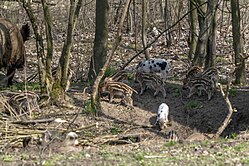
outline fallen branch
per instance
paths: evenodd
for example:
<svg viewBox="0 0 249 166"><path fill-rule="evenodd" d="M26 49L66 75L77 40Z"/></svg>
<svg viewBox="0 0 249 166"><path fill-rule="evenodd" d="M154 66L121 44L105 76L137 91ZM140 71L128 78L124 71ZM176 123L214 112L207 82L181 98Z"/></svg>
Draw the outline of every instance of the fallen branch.
<svg viewBox="0 0 249 166"><path fill-rule="evenodd" d="M30 120L24 121L22 120L10 122L13 124L17 124L26 125L34 124L33 125L37 123L49 123L54 121L56 119L53 118L49 118L51 119L42 119Z"/></svg>
<svg viewBox="0 0 249 166"><path fill-rule="evenodd" d="M136 134L127 134L123 135L125 134L115 135L109 135L98 137L92 140L93 143L95 144L99 144L101 145L109 143L114 144L121 144L119 143L125 144L129 144L137 142L140 142L141 141L141 137L144 136L149 135L144 133L143 133L140 133Z"/></svg>
<svg viewBox="0 0 249 166"><path fill-rule="evenodd" d="M233 108L231 103L228 97L229 92L231 83L232 81L232 77L236 70L236 68L230 75L228 79L227 85L226 88L226 92L224 92L222 87L220 83L218 85L221 93L224 99L229 112L221 126L219 128L217 132L214 136L216 138L218 138L222 133L225 129L229 123L230 123L233 112L237 112L238 111L234 108Z"/></svg>
<svg viewBox="0 0 249 166"><path fill-rule="evenodd" d="M90 124L89 125L80 127L76 129L73 129L71 130L77 133L81 132L83 130L88 129L94 127L98 128L99 123L97 121L96 123Z"/></svg>

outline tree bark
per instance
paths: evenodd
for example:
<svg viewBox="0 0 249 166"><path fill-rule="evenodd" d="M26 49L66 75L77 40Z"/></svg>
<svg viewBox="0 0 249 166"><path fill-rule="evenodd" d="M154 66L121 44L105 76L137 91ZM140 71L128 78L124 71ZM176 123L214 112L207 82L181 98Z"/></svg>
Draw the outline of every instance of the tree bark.
<svg viewBox="0 0 249 166"><path fill-rule="evenodd" d="M237 68L235 75L235 84L246 84L246 80L245 63L245 57L244 59L242 55L243 51L243 45L241 36L240 25L240 13L239 4L239 0L231 0L232 21L232 25L233 43L233 47L235 55L235 65Z"/></svg>
<svg viewBox="0 0 249 166"><path fill-rule="evenodd" d="M164 9L164 23L165 29L169 29L171 21L170 20L170 14L169 16L170 11L168 11L169 1L167 0L163 1L165 2ZM171 46L172 41L171 34L172 33L166 32L165 33L165 40L164 44L168 47Z"/></svg>
<svg viewBox="0 0 249 166"><path fill-rule="evenodd" d="M190 14L190 40L189 44L190 42L189 48L190 48L188 56L189 61L190 60L192 60L194 56L194 54L196 50L198 37L197 36L197 18L198 18L197 14L197 10L195 8L194 10L195 6L192 1L193 0L189 0Z"/></svg>
<svg viewBox="0 0 249 166"><path fill-rule="evenodd" d="M210 11L212 16L211 21L209 25L210 29L207 45L207 53L205 63L205 68L211 67L215 67L216 65L216 48L217 26L217 7L218 1L216 0L212 0L214 1L210 1L209 5Z"/></svg>
<svg viewBox="0 0 249 166"><path fill-rule="evenodd" d="M47 5L45 0L41 0L42 5L43 9L44 18L45 26L46 36L47 48L46 65L46 73L45 84L47 89L47 93L49 97L52 90L53 83L52 70L52 66L53 48L52 30L52 20L49 9Z"/></svg>
<svg viewBox="0 0 249 166"><path fill-rule="evenodd" d="M209 5L210 5L211 1L208 1L207 9L205 6L199 7L198 8L199 24L200 29L199 33L197 46L195 54L193 61L193 65L202 66L203 66L204 62L207 52L207 43L209 35L210 27L209 25L212 17ZM199 6L204 3L205 3L204 0L198 0L196 1L198 5Z"/></svg>
<svg viewBox="0 0 249 166"><path fill-rule="evenodd" d="M205 63L205 68L211 67L215 67L216 65L216 52L217 36L217 0L213 0L215 1L212 1L212 9L210 10L214 11L212 13L212 19L210 27L210 34L208 39L207 48L207 53Z"/></svg>
<svg viewBox="0 0 249 166"><path fill-rule="evenodd" d="M109 12L108 0L97 0L96 3L96 23L95 32L94 47L93 49L94 53L92 57L91 58L90 67L88 75L88 81L92 84L96 78L104 64L106 59L107 53L108 30L108 10Z"/></svg>
<svg viewBox="0 0 249 166"><path fill-rule="evenodd" d="M143 48L146 48L147 44L147 34L146 36L147 32L146 30L147 28L146 24L147 16L147 2L148 4L147 0L142 0L142 40ZM148 49L146 49L144 53L145 53L145 57L147 60L150 59Z"/></svg>

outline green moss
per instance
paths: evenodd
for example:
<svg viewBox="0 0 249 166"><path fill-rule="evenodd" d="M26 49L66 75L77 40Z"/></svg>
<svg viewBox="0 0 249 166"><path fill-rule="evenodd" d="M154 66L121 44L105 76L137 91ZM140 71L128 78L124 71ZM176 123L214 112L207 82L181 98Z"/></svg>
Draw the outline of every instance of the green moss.
<svg viewBox="0 0 249 166"><path fill-rule="evenodd" d="M142 161L146 158L144 158L144 153L141 152L136 154L135 153L134 157L136 160L141 162Z"/></svg>
<svg viewBox="0 0 249 166"><path fill-rule="evenodd" d="M118 126L113 126L111 129L111 133L115 135L121 133L122 132L122 128L121 130Z"/></svg>
<svg viewBox="0 0 249 166"><path fill-rule="evenodd" d="M247 158L241 160L241 164L242 163L246 165L249 165L249 157L245 157Z"/></svg>
<svg viewBox="0 0 249 166"><path fill-rule="evenodd" d="M37 82L34 82L30 83L26 83L26 86L25 83L16 83L12 85L9 87L0 87L0 90L5 90L7 89L13 91L17 91L21 90L22 91L26 89L29 91L33 91L41 89L40 88L40 84Z"/></svg>
<svg viewBox="0 0 249 166"><path fill-rule="evenodd" d="M115 67L111 66L110 66L106 69L104 77L105 75L105 77L109 77L118 71L117 70Z"/></svg>
<svg viewBox="0 0 249 166"><path fill-rule="evenodd" d="M225 56L220 56L218 57L217 58L217 63L222 63L223 64L227 63L227 58L226 60Z"/></svg>
<svg viewBox="0 0 249 166"><path fill-rule="evenodd" d="M15 157L11 155L3 155L2 158L3 161L6 162L13 162Z"/></svg>
<svg viewBox="0 0 249 166"><path fill-rule="evenodd" d="M168 142L167 142L162 146L166 147L170 147L176 145L176 142L170 141Z"/></svg>
<svg viewBox="0 0 249 166"><path fill-rule="evenodd" d="M53 85L53 88L51 94L51 98L54 100L58 100L64 92L64 90L62 86L61 86L59 82L55 82Z"/></svg>
<svg viewBox="0 0 249 166"><path fill-rule="evenodd" d="M96 115L100 112L98 111L101 111L101 107L99 103L97 106L92 105L95 104L89 99L90 100L86 100L84 105L84 109L81 111L84 113L92 115Z"/></svg>
<svg viewBox="0 0 249 166"><path fill-rule="evenodd" d="M233 89L233 88L229 90L229 94L231 97L235 97L237 94L237 89Z"/></svg>
<svg viewBox="0 0 249 166"><path fill-rule="evenodd" d="M91 105L91 100L88 100L84 101L84 107L82 111L83 113L87 113L87 114L92 112Z"/></svg>
<svg viewBox="0 0 249 166"><path fill-rule="evenodd" d="M189 102L185 105L186 108L190 110L193 109L199 109L203 107L203 105L199 102L195 100L193 100Z"/></svg>
<svg viewBox="0 0 249 166"><path fill-rule="evenodd" d="M239 152L247 150L249 146L247 145L249 144L244 143L240 143L242 144L239 144L235 146L234 145L234 150L239 151Z"/></svg>
<svg viewBox="0 0 249 166"><path fill-rule="evenodd" d="M134 74L130 73L128 73L127 77L128 75L128 80L131 81L135 80L134 79Z"/></svg>
<svg viewBox="0 0 249 166"><path fill-rule="evenodd" d="M228 137L234 139L239 135L237 133L233 133Z"/></svg>

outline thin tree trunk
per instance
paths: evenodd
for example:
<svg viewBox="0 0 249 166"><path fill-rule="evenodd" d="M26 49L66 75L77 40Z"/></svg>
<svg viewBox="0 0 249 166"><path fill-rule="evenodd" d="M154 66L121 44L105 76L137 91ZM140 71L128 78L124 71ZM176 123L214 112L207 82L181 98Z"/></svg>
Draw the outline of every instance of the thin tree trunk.
<svg viewBox="0 0 249 166"><path fill-rule="evenodd" d="M131 7L130 6L129 13L129 17L128 15L129 21L129 30L131 31L128 31L132 34L134 34L134 24L135 24L133 16L133 11Z"/></svg>
<svg viewBox="0 0 249 166"><path fill-rule="evenodd" d="M193 61L193 65L203 66L207 51L207 42L209 35L209 31L210 27L209 26L211 15L210 8L205 9L202 7L203 8L199 8L198 12L199 16L199 25L200 29L199 33L197 46L195 54ZM206 3L202 0L199 0L198 2L198 6L203 3ZM208 5L210 2L211 1L208 1Z"/></svg>
<svg viewBox="0 0 249 166"><path fill-rule="evenodd" d="M146 48L147 44L147 39L146 35L147 33L146 29L147 29L146 23L147 17L147 0L143 0L142 3L142 40L143 48ZM148 49L146 49L144 53L145 53L145 57L146 59L150 59Z"/></svg>
<svg viewBox="0 0 249 166"><path fill-rule="evenodd" d="M134 36L135 40L135 51L137 51L137 32L136 19L136 0L133 0L133 16L134 24L134 28L135 38Z"/></svg>
<svg viewBox="0 0 249 166"><path fill-rule="evenodd" d="M198 37L197 36L197 18L198 18L197 14L197 10L193 8L195 8L195 7L192 1L193 0L189 0L190 12L191 10L190 15L190 43L189 48L190 48L188 56L189 61L190 60L192 60L194 56L194 54L196 50Z"/></svg>
<svg viewBox="0 0 249 166"><path fill-rule="evenodd" d="M239 4L239 0L231 0L232 21L232 25L233 41L233 47L235 55L235 65L237 68L235 75L235 84L246 84L246 80L245 65L245 58L243 58L241 54L243 53L243 45L241 36L240 25L240 13Z"/></svg>
<svg viewBox="0 0 249 166"><path fill-rule="evenodd" d="M211 67L215 67L216 65L216 53L217 31L217 0L213 0L215 1L212 1L212 19L210 27L210 34L208 39L207 48L207 53L205 63L205 68Z"/></svg>
<svg viewBox="0 0 249 166"><path fill-rule="evenodd" d="M164 19L165 13L165 0L160 0L160 14L162 21Z"/></svg>
<svg viewBox="0 0 249 166"><path fill-rule="evenodd" d="M164 9L164 23L165 29L168 29L170 26L171 21L170 20L170 11L168 11L169 7L169 1L167 0L163 1L165 2ZM171 37L171 33L167 32L165 32L165 42L164 42L167 47L171 46L172 41Z"/></svg>
<svg viewBox="0 0 249 166"><path fill-rule="evenodd" d="M47 89L48 96L50 96L51 91L52 91L53 82L52 71L52 64L53 50L53 46L52 29L52 20L49 9L47 5L47 2L43 0L41 0L41 1L43 8L44 19L45 25L47 48L46 65L46 75L45 82Z"/></svg>
<svg viewBox="0 0 249 166"><path fill-rule="evenodd" d="M183 2L184 1L180 0L176 3L178 4L177 19L178 21L179 19L181 16L181 15L183 8ZM181 32L182 26L181 22L179 22L178 27L178 39L182 38L181 37Z"/></svg>

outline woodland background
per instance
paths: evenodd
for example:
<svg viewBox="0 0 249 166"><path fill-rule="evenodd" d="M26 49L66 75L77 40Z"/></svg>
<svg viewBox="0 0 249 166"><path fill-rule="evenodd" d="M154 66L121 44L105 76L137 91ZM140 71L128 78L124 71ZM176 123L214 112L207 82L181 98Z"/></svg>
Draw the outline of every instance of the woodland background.
<svg viewBox="0 0 249 166"><path fill-rule="evenodd" d="M70 164L79 165L83 164L148 165L155 164L159 165L172 164L240 164L245 165L249 163L248 138L249 113L247 105L248 101L248 27L249 15L248 10L249 4L248 0L225 0L215 1L193 0L135 0L131 1L117 0L94 1L90 0L66 1L62 0L50 1L8 0L0 2L0 16L9 19L20 27L24 23L28 22L32 28L32 38L25 44L27 53L27 66L24 71L18 71L15 77L16 82L11 88L1 87L1 124L0 138L2 164L41 164L53 165L62 164L66 165ZM153 98L150 91L142 96L134 95L134 111L116 103L108 103L98 96L98 84L103 76L109 76L125 66L129 71L134 71L138 62L145 58L163 58L170 62L171 70L166 84L167 98ZM211 101L196 97L189 99L182 97L181 90L182 80L191 64L205 67L216 66L220 73L220 82L232 105L232 110L227 108L227 103L220 90ZM48 130L54 130L56 137L63 138L66 132L73 130L79 134L80 144L84 149L81 153L62 155L40 149L35 145L23 150L22 145L23 137L41 134ZM161 102L165 102L170 106L171 126L165 132L149 127L154 123L157 109ZM27 109L20 108L20 103L15 106L7 103L13 94L24 94L27 90L39 95L41 105L33 103ZM177 131L182 143L172 143L167 141L164 134L171 130ZM73 72L69 92L64 92L69 66ZM222 133L218 133L219 128L230 114L228 121ZM68 122L58 124L53 119L62 118ZM138 86L130 79L128 84L138 90ZM56 78L52 76L52 70L58 66ZM206 135L217 135L221 136L209 140ZM5 112L10 110L20 112L11 114ZM106 61L111 63L105 65L104 70L100 70ZM126 65L133 56L134 60ZM238 112L233 112L235 107Z"/></svg>

